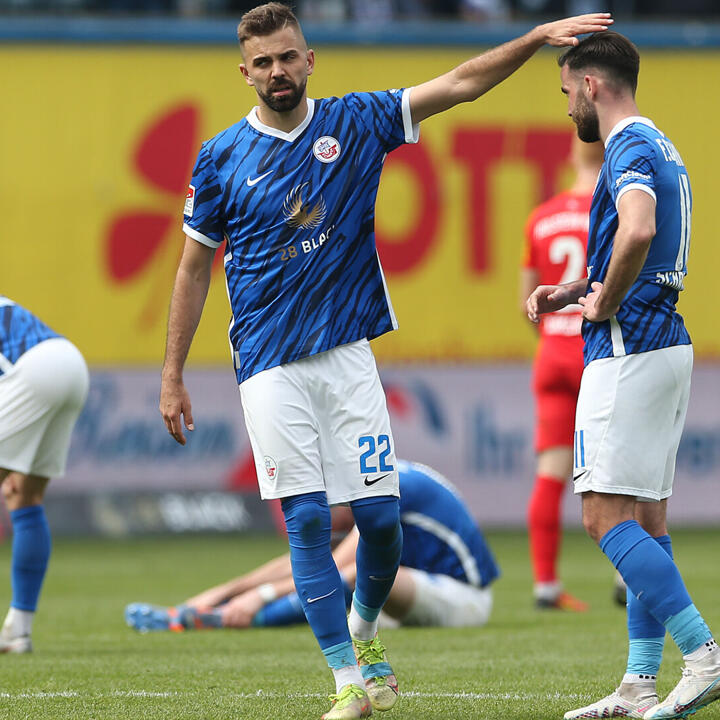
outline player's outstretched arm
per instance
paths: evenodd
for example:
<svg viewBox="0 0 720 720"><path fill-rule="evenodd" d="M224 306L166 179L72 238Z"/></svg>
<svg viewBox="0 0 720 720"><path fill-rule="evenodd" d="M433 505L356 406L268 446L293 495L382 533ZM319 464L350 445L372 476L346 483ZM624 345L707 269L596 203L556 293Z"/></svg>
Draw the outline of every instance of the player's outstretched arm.
<svg viewBox="0 0 720 720"><path fill-rule="evenodd" d="M163 365L159 408L168 431L177 442L184 445L186 440L182 427L181 416L188 430L194 429L190 399L183 382L183 367L200 319L209 287L214 250L187 237L172 293L169 314L165 360Z"/></svg>
<svg viewBox="0 0 720 720"><path fill-rule="evenodd" d="M460 103L474 101L514 72L545 44L559 47L579 44L578 35L605 30L613 22L609 13L594 13L565 19L538 26L523 36L495 48L464 63L447 73L413 88L410 98L412 123L418 123L430 116L446 110Z"/></svg>
<svg viewBox="0 0 720 720"><path fill-rule="evenodd" d="M528 298L526 304L526 310L528 318L535 323L539 322L539 316L545 313L554 312L561 309L570 304L576 303L585 291L588 280L584 278L573 282L560 285L542 285L537 287Z"/></svg>

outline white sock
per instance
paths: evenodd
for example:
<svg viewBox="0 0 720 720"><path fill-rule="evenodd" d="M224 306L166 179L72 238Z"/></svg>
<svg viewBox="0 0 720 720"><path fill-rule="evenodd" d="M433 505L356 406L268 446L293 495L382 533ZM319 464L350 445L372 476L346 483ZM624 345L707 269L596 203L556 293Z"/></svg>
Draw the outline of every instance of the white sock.
<svg viewBox="0 0 720 720"><path fill-rule="evenodd" d="M646 674L625 673L619 690L619 694L626 699L636 701L642 698L656 695L656 675Z"/></svg>
<svg viewBox="0 0 720 720"><path fill-rule="evenodd" d="M372 640L377 633L377 618L373 621L366 621L361 617L355 608L354 604L352 604L348 620L348 625L351 636L355 639L365 641Z"/></svg>
<svg viewBox="0 0 720 720"><path fill-rule="evenodd" d="M714 665L720 663L720 649L715 640L711 638L694 651L688 654L683 656L684 660L688 663L696 667L704 667L708 665Z"/></svg>
<svg viewBox="0 0 720 720"><path fill-rule="evenodd" d="M562 585L558 580L550 582L538 582L534 584L533 592L535 599L541 600L554 601L559 595L562 589Z"/></svg>
<svg viewBox="0 0 720 720"><path fill-rule="evenodd" d="M2 628L3 634L12 638L31 635L34 612L21 610L13 607L10 607Z"/></svg>
<svg viewBox="0 0 720 720"><path fill-rule="evenodd" d="M356 664L337 669L332 669L336 684L336 693L340 693L341 689L350 684L355 684L362 688L365 688L364 680L361 672L359 666Z"/></svg>

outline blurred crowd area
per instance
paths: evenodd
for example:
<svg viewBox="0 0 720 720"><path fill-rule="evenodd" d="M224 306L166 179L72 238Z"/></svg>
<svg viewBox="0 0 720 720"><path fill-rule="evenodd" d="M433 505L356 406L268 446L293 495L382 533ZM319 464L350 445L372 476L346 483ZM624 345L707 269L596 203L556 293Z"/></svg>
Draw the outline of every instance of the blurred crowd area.
<svg viewBox="0 0 720 720"><path fill-rule="evenodd" d="M303 21L338 22L355 20L371 22L399 20L440 18L481 22L500 22L525 19L553 17L599 11L611 11L615 16L640 20L696 20L720 19L720 2L716 0L606 0L602 3L595 0L296 0L290 3ZM262 0L0 0L0 14L37 14L44 13L110 15L169 15L183 17L218 16L237 16L262 3Z"/></svg>

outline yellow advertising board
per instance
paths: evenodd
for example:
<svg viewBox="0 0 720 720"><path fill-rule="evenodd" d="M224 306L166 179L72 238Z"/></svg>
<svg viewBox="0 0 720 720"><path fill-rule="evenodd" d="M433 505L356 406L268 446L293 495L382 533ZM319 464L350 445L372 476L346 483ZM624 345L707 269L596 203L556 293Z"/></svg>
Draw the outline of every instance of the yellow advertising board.
<svg viewBox="0 0 720 720"><path fill-rule="evenodd" d="M51 325L75 341L92 364L160 364L164 344L166 312L178 257L184 241L181 226L184 194L200 142L241 118L255 102L237 69L239 52L230 48L20 47L0 48L3 77L3 111L0 115L0 211L3 218L0 291L33 309ZM530 357L535 340L519 309L518 282L525 219L535 204L568 183L566 155L572 130L553 52L543 51L506 82L475 103L459 107L423 123L420 144L395 151L387 159L379 193L376 224L378 243L400 328L374 343L380 360L476 360ZM720 53L643 52L638 103L673 140L689 168L695 203L690 271L680 305L700 356L720 356L720 340L710 295L720 254L715 232L720 148L706 131L720 109L720 101L706 89L708 78L720 76ZM471 53L466 50L319 49L309 94L319 96L417 84L458 64ZM229 358L226 335L229 308L219 263L190 359L196 363L225 363Z"/></svg>

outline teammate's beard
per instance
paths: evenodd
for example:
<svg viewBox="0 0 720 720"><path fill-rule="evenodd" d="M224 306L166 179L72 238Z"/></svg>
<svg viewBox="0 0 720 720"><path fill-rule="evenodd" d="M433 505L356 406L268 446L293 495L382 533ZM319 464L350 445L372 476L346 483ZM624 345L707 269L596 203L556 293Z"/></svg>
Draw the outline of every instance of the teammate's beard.
<svg viewBox="0 0 720 720"><path fill-rule="evenodd" d="M587 143L591 143L600 140L599 125L599 119L594 106L581 93L578 97L572 116L573 121L576 123L578 136L580 140Z"/></svg>
<svg viewBox="0 0 720 720"><path fill-rule="evenodd" d="M260 97L269 108L276 112L289 112L296 108L300 102L305 92L307 81L306 78L300 85L295 85L289 80L275 83L269 86L267 94L256 89ZM284 89L291 89L290 94L279 97L272 95L273 92Z"/></svg>

